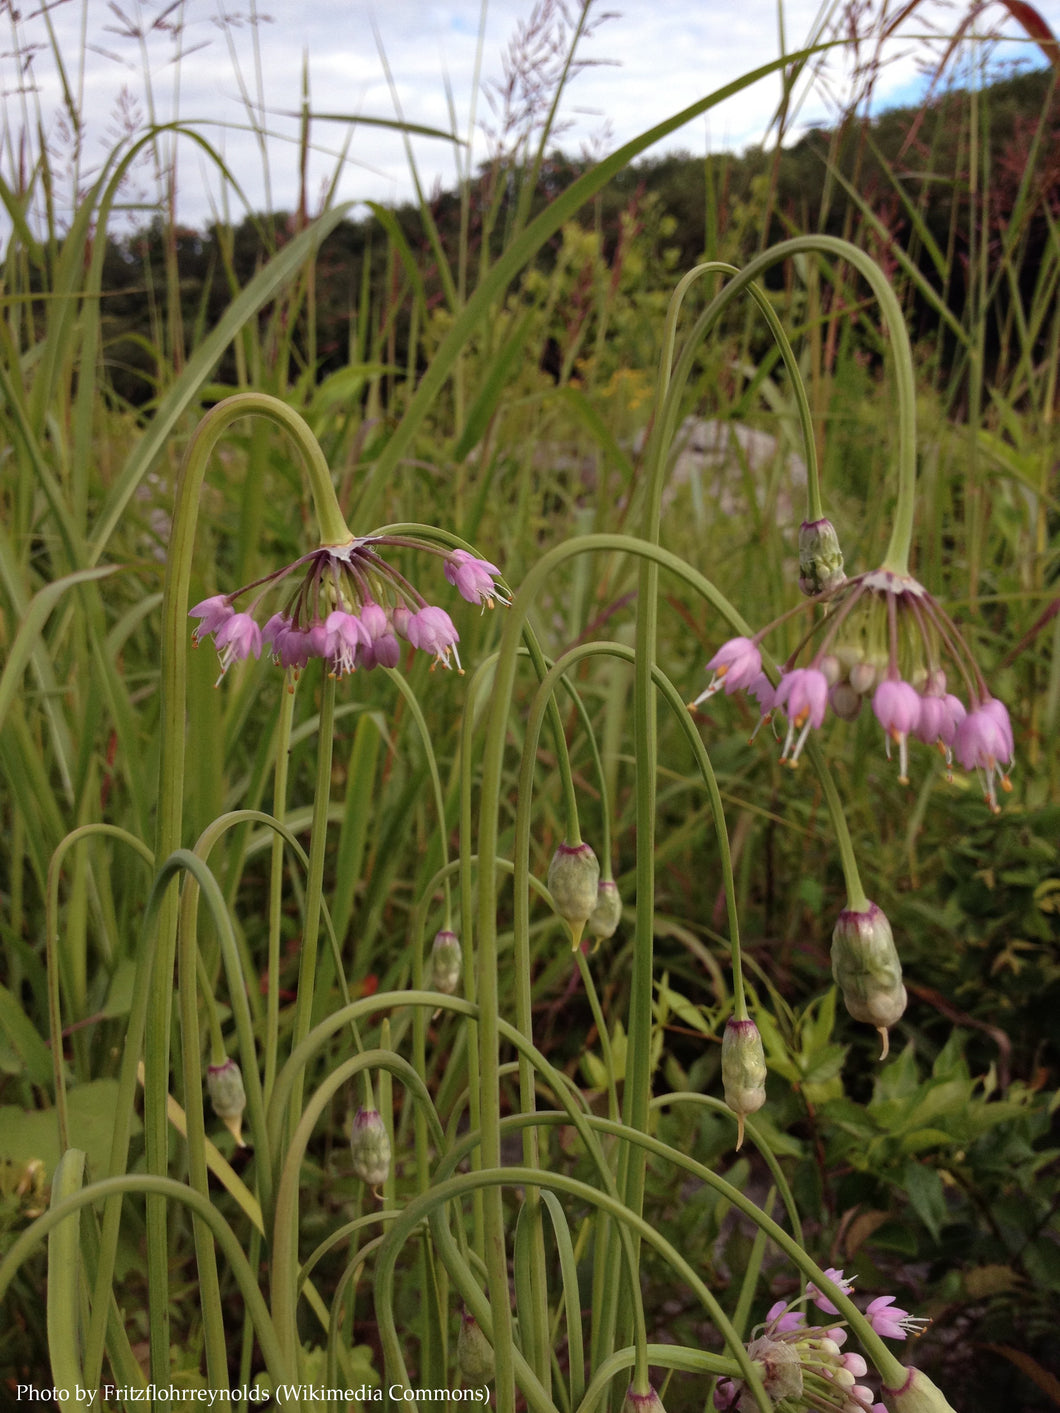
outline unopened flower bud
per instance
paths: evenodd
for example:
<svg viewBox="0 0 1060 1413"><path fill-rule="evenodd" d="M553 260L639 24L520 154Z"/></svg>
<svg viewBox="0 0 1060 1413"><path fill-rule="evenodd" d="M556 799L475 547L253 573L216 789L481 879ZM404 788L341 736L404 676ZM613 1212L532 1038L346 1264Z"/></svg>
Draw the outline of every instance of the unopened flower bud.
<svg viewBox="0 0 1060 1413"><path fill-rule="evenodd" d="M646 1394L637 1394L632 1385L628 1389L620 1413L665 1413L664 1405L655 1390L650 1385Z"/></svg>
<svg viewBox="0 0 1060 1413"><path fill-rule="evenodd" d="M352 1122L351 1137L352 1162L355 1174L372 1189L380 1187L389 1175L391 1160L391 1141L385 1125L378 1110L361 1107L356 1111Z"/></svg>
<svg viewBox="0 0 1060 1413"><path fill-rule="evenodd" d="M860 660L851 667L849 678L851 687L858 695L865 696L872 692L880 679L878 664L865 660Z"/></svg>
<svg viewBox="0 0 1060 1413"><path fill-rule="evenodd" d="M457 1363L462 1378L467 1385L476 1388L493 1379L495 1368L495 1358L493 1349L474 1317L465 1309L462 1315L457 1342Z"/></svg>
<svg viewBox="0 0 1060 1413"><path fill-rule="evenodd" d="M880 908L871 901L865 911L846 909L840 913L833 934L831 954L833 977L842 992L848 1013L856 1020L873 1025L880 1033L883 1045L881 1060L888 1054L888 1028L896 1023L904 1012L907 1000L900 961L889 922Z"/></svg>
<svg viewBox="0 0 1060 1413"><path fill-rule="evenodd" d="M233 1135L238 1146L244 1146L241 1130L241 1117L246 1107L246 1095L240 1067L233 1059L227 1058L220 1066L208 1065L206 1079L208 1092L213 1110Z"/></svg>
<svg viewBox="0 0 1060 1413"><path fill-rule="evenodd" d="M584 843L573 846L564 842L558 846L549 866L547 884L556 911L569 925L572 937L572 950L577 950L586 924L596 908L598 900L599 863L591 847Z"/></svg>
<svg viewBox="0 0 1060 1413"><path fill-rule="evenodd" d="M829 519L825 518L811 522L803 522L800 527L798 539L799 554L800 588L805 595L812 596L835 588L846 579L843 567L844 560L836 531Z"/></svg>
<svg viewBox="0 0 1060 1413"><path fill-rule="evenodd" d="M883 1393L886 1406L890 1413L954 1413L953 1409L941 1392L923 1372L917 1369L909 1369L905 1384L898 1390L884 1388Z"/></svg>
<svg viewBox="0 0 1060 1413"><path fill-rule="evenodd" d="M432 947L431 961L433 989L444 995L453 995L460 981L462 962L462 954L459 940L454 932L447 930L440 930L435 936Z"/></svg>
<svg viewBox="0 0 1060 1413"><path fill-rule="evenodd" d="M726 1023L722 1044L722 1074L725 1102L738 1119L737 1151L743 1143L745 1116L759 1110L766 1101L765 1081L767 1072L762 1041L757 1027L752 1020L730 1017Z"/></svg>
<svg viewBox="0 0 1060 1413"><path fill-rule="evenodd" d="M598 893L596 905L588 921L587 932L598 941L610 939L617 929L622 913L622 902L615 882L610 879L601 879L598 886Z"/></svg>

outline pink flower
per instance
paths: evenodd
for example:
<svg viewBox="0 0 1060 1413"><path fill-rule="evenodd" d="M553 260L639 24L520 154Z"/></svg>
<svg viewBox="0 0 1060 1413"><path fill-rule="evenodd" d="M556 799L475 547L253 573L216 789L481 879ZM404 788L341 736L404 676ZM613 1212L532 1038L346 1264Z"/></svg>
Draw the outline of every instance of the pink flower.
<svg viewBox="0 0 1060 1413"><path fill-rule="evenodd" d="M294 669L296 673L305 666L313 655L310 634L291 625L281 636L273 639L275 656L281 667Z"/></svg>
<svg viewBox="0 0 1060 1413"><path fill-rule="evenodd" d="M839 1314L838 1309L830 1299L821 1292L811 1281L806 1288L806 1294L819 1309L829 1314ZM827 1268L824 1275L837 1286L845 1294L850 1294L853 1288L853 1282L845 1279L843 1270L835 1268Z"/></svg>
<svg viewBox="0 0 1060 1413"><path fill-rule="evenodd" d="M433 654L443 666L450 667L450 654L455 656L458 669L460 665L456 647L460 637L448 614L440 608L428 605L409 617L405 626L405 635L413 647Z"/></svg>
<svg viewBox="0 0 1060 1413"><path fill-rule="evenodd" d="M217 680L219 682L233 661L242 660L251 655L259 658L262 647L262 632L256 621L248 613L235 613L226 618L214 635L215 644L220 654L220 674Z"/></svg>
<svg viewBox="0 0 1060 1413"><path fill-rule="evenodd" d="M873 699L873 711L887 735L887 753L890 758L890 741L896 742L899 748L900 783L908 784L907 753L907 742L909 734L917 729L921 713L921 698L909 683L897 678L888 678L877 686Z"/></svg>
<svg viewBox="0 0 1060 1413"><path fill-rule="evenodd" d="M733 1407L741 1391L742 1385L737 1385L732 1379L722 1378L715 1387L714 1400L715 1408L722 1413Z"/></svg>
<svg viewBox="0 0 1060 1413"><path fill-rule="evenodd" d="M782 1333L803 1327L806 1323L804 1315L799 1310L790 1310L784 1301L777 1301L767 1313L766 1320L767 1327L774 1333Z"/></svg>
<svg viewBox="0 0 1060 1413"><path fill-rule="evenodd" d="M494 581L500 570L487 560L477 558L466 551L457 548L448 556L443 569L448 582L456 587L462 596L470 603L478 603L491 607L497 602L505 605L510 602Z"/></svg>
<svg viewBox="0 0 1060 1413"><path fill-rule="evenodd" d="M212 634L234 615L234 611L227 597L222 595L215 595L201 602L189 610L189 617L200 618L202 621L193 632L193 645L197 646L201 639Z"/></svg>
<svg viewBox="0 0 1060 1413"><path fill-rule="evenodd" d="M370 601L363 608L359 619L365 636L358 650L357 663L368 670L379 664L390 668L396 667L400 659L400 645L384 610L379 604Z"/></svg>
<svg viewBox="0 0 1060 1413"><path fill-rule="evenodd" d="M357 649L362 645L371 642L357 615L340 610L334 610L325 621L325 655L331 662L336 675L341 677L355 670Z"/></svg>
<svg viewBox="0 0 1060 1413"><path fill-rule="evenodd" d="M814 668L794 669L783 676L775 694L774 705L785 712L789 719L789 727L780 761L795 765L810 729L818 729L823 722L828 700L828 684L824 673Z"/></svg>
<svg viewBox="0 0 1060 1413"><path fill-rule="evenodd" d="M705 691L691 704L694 708L723 688L728 696L739 690L750 687L762 673L761 656L759 649L752 640L745 637L737 637L724 644L707 664L707 670L714 673Z"/></svg>
<svg viewBox="0 0 1060 1413"><path fill-rule="evenodd" d="M1007 712L1003 704L992 698L987 698L960 722L956 730L954 749L960 763L967 770L975 769L985 776L984 792L991 809L996 813L998 809L995 785L995 778L999 780L1002 789L1008 791L1011 787L1004 767L1011 764L1014 751L1013 735Z"/></svg>
<svg viewBox="0 0 1060 1413"><path fill-rule="evenodd" d="M903 1339L912 1334L918 1334L928 1322L925 1318L913 1316L908 1312L894 1305L895 1296L881 1296L874 1299L867 1307L866 1314L874 1331L882 1337L892 1339Z"/></svg>

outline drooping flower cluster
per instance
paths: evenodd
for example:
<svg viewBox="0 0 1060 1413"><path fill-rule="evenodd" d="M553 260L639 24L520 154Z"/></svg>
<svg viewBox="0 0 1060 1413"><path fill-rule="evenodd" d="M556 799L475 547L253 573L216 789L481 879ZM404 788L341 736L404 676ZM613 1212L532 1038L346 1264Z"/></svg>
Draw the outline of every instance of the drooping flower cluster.
<svg viewBox="0 0 1060 1413"><path fill-rule="evenodd" d="M955 758L964 769L979 773L989 806L997 813L997 789L1011 789L1007 772L1014 755L1013 735L1006 707L991 694L976 662L955 624L923 586L911 578L882 568L843 581L813 598L827 611L784 665L775 687L763 670L759 644L773 624L751 637L737 637L724 644L706 666L714 674L706 690L691 704L693 708L723 689L727 694L746 689L758 702L763 720L778 710L788 719L781 760L795 767L810 731L821 727L828 709L845 720L854 720L867 699L885 735L887 755L897 750L901 783L908 783L908 743L911 738L939 748L949 766ZM965 701L948 691L947 666L955 671L967 694ZM816 642L812 657L803 665L796 665L805 645Z"/></svg>
<svg viewBox="0 0 1060 1413"><path fill-rule="evenodd" d="M825 1325L810 1325L801 1311L781 1301L771 1308L746 1350L758 1368L765 1388L779 1413L797 1413L801 1410L815 1410L819 1413L887 1413L870 1386L857 1382L869 1372L865 1359L857 1353L842 1353L847 1334L842 1321ZM864 1312L873 1330L884 1339L902 1339L920 1332L927 1322L895 1306L893 1296L881 1296L871 1301ZM720 1379L714 1397L717 1410L754 1410L757 1406L753 1394L742 1379ZM811 1282L806 1286L805 1297L826 1315L837 1315L836 1305ZM851 1294L852 1284L839 1269L829 1268L825 1275L846 1294Z"/></svg>
<svg viewBox="0 0 1060 1413"><path fill-rule="evenodd" d="M189 616L200 620L192 638L195 644L211 635L220 657L220 680L233 662L260 655L266 645L277 664L296 673L314 658L322 658L335 677L380 665L395 667L400 659L402 641L431 655L442 667L460 666L457 631L447 612L429 602L381 556L380 550L387 547L413 548L442 556L445 577L467 601L489 607L510 602L496 581L498 567L461 549L445 550L424 540L396 535L375 535L316 549L286 567L229 594L212 596L191 608ZM260 605L271 589L298 571L302 571L282 608L260 625L256 617ZM236 611L235 602L253 590L259 590L245 610Z"/></svg>

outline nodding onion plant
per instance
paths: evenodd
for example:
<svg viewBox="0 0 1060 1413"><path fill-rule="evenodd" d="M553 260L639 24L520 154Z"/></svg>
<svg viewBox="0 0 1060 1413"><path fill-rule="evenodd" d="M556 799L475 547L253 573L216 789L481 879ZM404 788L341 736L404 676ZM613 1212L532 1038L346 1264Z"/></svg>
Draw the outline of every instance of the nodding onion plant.
<svg viewBox="0 0 1060 1413"><path fill-rule="evenodd" d="M842 1270L822 1270L805 1250L790 1190L754 1115L768 1104L766 1056L742 970L739 918L721 793L693 711L714 695L753 694L763 720L782 716L783 760L811 763L830 814L849 901L834 927L833 972L851 1015L887 1036L907 1005L898 952L887 918L863 891L838 789L814 734L829 711L848 720L868 701L905 778L912 739L979 773L992 809L1013 757L1013 730L950 616L910 574L915 462L912 358L895 297L874 263L846 243L816 235L785 241L739 270L711 261L683 278L670 304L637 522L643 534L587 533L553 547L511 588L488 556L439 525L403 524L351 531L337 501L332 471L306 422L283 402L263 394L237 394L207 413L189 446L178 487L163 599L162 730L153 889L143 921L108 1170L86 1184L74 1148L62 1159L49 1210L15 1242L0 1268L1 1286L42 1236L51 1242L53 1296L83 1311L76 1339L53 1351L53 1370L84 1389L102 1385L168 1388L171 1226L181 1208L193 1225L207 1386L249 1404L253 1387L271 1387L281 1408L310 1408L322 1389L405 1403L430 1391L539 1412L660 1411L659 1371L700 1375L699 1407L917 1413L949 1407L924 1374L904 1366L887 1345L920 1326L886 1294L859 1305ZM768 627L753 628L709 576L662 545L662 487L696 352L734 300L747 296L769 324L798 400L809 476L797 583L811 598L789 609L813 620L797 650L778 664L764 650ZM334 723L369 671L387 674L427 756L426 793L444 831L446 796L413 671L417 654L463 673L464 718L454 779L460 820L457 856L443 839L440 866L412 911L402 983L370 995L354 988L330 909ZM847 577L836 531L824 513L808 400L784 328L757 281L779 260L841 256L871 284L887 325L897 399L897 511L884 564ZM712 822L727 900L732 1000L718 1027L723 1096L654 1095L652 1050L660 709L674 718L690 747ZM214 453L236 419L254 417L279 425L302 461L314 502L320 538L290 563L236 589L222 584L190 606L197 514ZM188 715L188 645L208 639L218 651L220 691L267 653L283 674L256 680L276 697L273 811L232 810L187 846L183 815L185 763L199 727ZM605 1118L542 1050L531 998L531 911L543 898L568 926L573 949L555 961L587 995L608 1070ZM648 1160L714 1189L756 1232L753 1257L727 1310L684 1251L644 1211ZM589 639L550 662L530 623L560 572L581 556L629 557L639 566L634 643ZM615 881L606 774L578 682L593 657L631 665L634 685L635 893L624 903ZM735 1148L748 1136L783 1203L784 1222L696 1158L655 1137L655 1108L700 1099L731 1115ZM227 831L255 828L270 842L269 958L259 971L247 953L211 858ZM326 1109L345 1104L352 1171L364 1186L345 1217L333 1206L313 1219L316 1250L306 1250L299 1179ZM706 665L712 677L688 710L659 645L664 581L732 634ZM649 1250L716 1328L716 1349L650 1343L639 1266ZM141 1371L114 1297L125 1202L145 1196L150 1374ZM562 833L544 884L531 874L535 826L535 767L546 728L563 788ZM632 923L630 1013L611 1017L593 974L595 947ZM287 802L295 698L313 694L303 731L316 736L313 799L296 819ZM798 1272L800 1298L775 1305L748 1341L744 1333L767 1245ZM561 703L586 730L598 775L592 803L599 853L582 836L589 797L574 779ZM461 658L462 600L482 610L499 606L497 647L483 663ZM376 1385L352 1350L353 1306L363 1313L367 1271L384 1364ZM281 921L289 908L301 914L297 992L279 995ZM426 1055L431 1018L443 1017L466 1085L450 1083ZM210 1142L206 1101L248 1151L238 1173ZM678 347L682 303L693 285L713 281L719 287ZM130 1167L131 1116L144 1085L144 1170ZM549 1141L560 1128L579 1156L576 1175L557 1163ZM356 802L362 830L384 832L370 789ZM218 963L208 968L199 906L204 903ZM218 1182L237 1207L232 1221L212 1201ZM427 915L441 897L445 913L431 943ZM626 1038L621 1062L611 1048L618 1020ZM519 748L518 790L511 791L510 755ZM103 1203L98 1231L82 1209ZM514 720L528 680L532 705Z"/></svg>

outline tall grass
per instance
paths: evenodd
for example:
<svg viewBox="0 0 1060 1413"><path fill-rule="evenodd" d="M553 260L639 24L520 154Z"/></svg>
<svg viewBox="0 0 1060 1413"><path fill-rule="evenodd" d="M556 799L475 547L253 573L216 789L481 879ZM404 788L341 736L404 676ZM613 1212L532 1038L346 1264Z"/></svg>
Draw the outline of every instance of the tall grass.
<svg viewBox="0 0 1060 1413"><path fill-rule="evenodd" d="M795 238L775 289L735 275L753 257L719 221L707 243L724 266L656 278L651 257L666 235L649 206L631 207L614 255L575 219L649 145L762 77L782 72L790 100L818 54L813 45L737 80L602 160L535 214L535 191L589 12L544 5L512 54L507 93L534 99L506 131L481 211L465 171L460 243L449 251L424 198L422 258L382 210L385 283L361 282L345 368L316 380L317 254L345 208L301 209L267 260L212 323L180 315L175 154L191 145L240 193L218 150L180 122L179 89L90 176L74 140L68 226L47 151L27 166L11 131L0 191L12 228L3 263L0 761L4 782L0 1019L2 1372L11 1387L105 1390L101 1406L130 1409L147 1383L184 1390L298 1386L279 1406L312 1406L305 1389L492 1389L498 1408L583 1409L663 1398L672 1410L722 1406L726 1379L745 1381L744 1405L768 1409L781 1395L745 1345L768 1307L814 1282L848 1319L898 1413L905 1370L824 1268L857 1264L860 1296L890 1291L937 1322L912 1356L942 1384L999 1388L1019 1368L1027 1407L1049 1407L1048 1300L1056 1288L1056 1190L1047 1138L1056 1056L1042 1017L1055 988L1057 658L1055 436L1060 250L1054 211L1036 202L1033 160L1049 130L1042 115L997 248L983 241L995 177L988 101L972 104L945 244L919 218L924 194L891 170L892 194L914 234L903 248L871 202L859 197L847 244ZM810 768L784 770L741 698L712 700L698 724L683 706L722 639L794 608L801 465L821 474L852 572L884 561L893 519L910 511L911 434L920 435L913 572L951 606L1018 729L1016 788L1000 821L923 751L905 788L885 760L874 720L827 729ZM420 655L342 680L246 660L223 677L208 647L187 652L187 608L343 538L350 531L475 551L501 567L505 607L453 609L465 673L431 671ZM108 391L103 240L145 155L152 160L163 236L147 407L136 411ZM892 917L912 999L887 1062L837 1009L825 949L837 912L868 894ZM571 952L585 920L549 860L586 840L623 904L610 936ZM756 1019L770 1073L764 1110L734 1104L720 1056L727 1020ZM898 310L916 297L937 313L937 332L919 330L915 428ZM721 469L678 453L694 417L732 425ZM401 572L443 601L445 578L406 547L388 550ZM435 968L432 938L454 932L464 953L457 995ZM779 664L810 626L809 607L768 641ZM983 355L999 289L1008 291L996 368ZM56 47L73 132L80 122L79 82ZM882 255L898 300L891 306L858 249ZM535 23L552 45L548 85L530 58ZM967 299L956 316L945 296L961 250ZM775 457L751 455L746 422L775 436ZM1046 236L1030 282L1025 255L1032 219ZM545 339L559 343L559 382L537 367ZM239 1060L246 1108L217 1083ZM762 230L778 211L769 185L758 192ZM306 93L301 171L317 121ZM265 140L249 80L247 118Z"/></svg>

